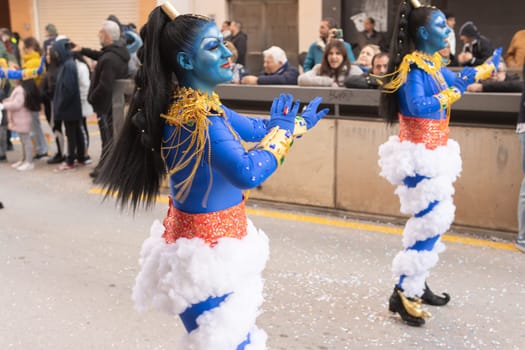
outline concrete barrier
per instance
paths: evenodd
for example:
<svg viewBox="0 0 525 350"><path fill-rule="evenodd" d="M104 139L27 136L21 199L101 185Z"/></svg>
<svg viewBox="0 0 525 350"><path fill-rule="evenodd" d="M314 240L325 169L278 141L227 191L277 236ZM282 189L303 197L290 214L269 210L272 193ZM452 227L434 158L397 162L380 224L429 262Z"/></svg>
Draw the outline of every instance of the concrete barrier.
<svg viewBox="0 0 525 350"><path fill-rule="evenodd" d="M397 133L397 125L388 126L376 115L380 95L374 90L362 90L322 88L308 88L293 86L255 86L221 85L217 90L224 104L238 111L254 115L266 116L273 98L282 92L291 93L302 101L307 101L316 96L323 96L325 106L331 107L331 113L318 126L295 143L283 166L259 189L251 191L252 198L317 207L351 213L393 219L400 219L398 198L393 193L394 187L379 175L377 148L391 135ZM452 108L451 137L459 142L462 150L463 172L456 184L455 202L457 206L455 224L462 228L470 228L477 231L484 230L501 237L511 238L517 230L517 200L522 178L520 144L514 129L521 94L467 94ZM116 91L129 91L130 82L122 81Z"/></svg>

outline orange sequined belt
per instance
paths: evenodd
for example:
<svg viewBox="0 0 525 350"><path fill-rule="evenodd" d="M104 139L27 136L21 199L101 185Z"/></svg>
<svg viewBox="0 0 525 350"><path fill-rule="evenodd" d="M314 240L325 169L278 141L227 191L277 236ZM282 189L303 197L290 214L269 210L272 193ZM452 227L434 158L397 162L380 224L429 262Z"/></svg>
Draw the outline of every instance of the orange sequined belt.
<svg viewBox="0 0 525 350"><path fill-rule="evenodd" d="M163 222L165 228L165 232L162 236L167 243L173 243L180 238L201 238L209 245L213 247L217 242L219 238L227 237L241 239L247 234L247 218L245 212L245 208L244 201L233 207L214 212L193 214L183 212L173 206L171 197L170 196L167 215Z"/></svg>
<svg viewBox="0 0 525 350"><path fill-rule="evenodd" d="M449 128L445 120L440 120L412 117L406 117L399 113L399 122L400 126L399 137L401 141L409 141L415 143L424 143L427 149L434 149L439 146L443 146L447 144L449 133Z"/></svg>

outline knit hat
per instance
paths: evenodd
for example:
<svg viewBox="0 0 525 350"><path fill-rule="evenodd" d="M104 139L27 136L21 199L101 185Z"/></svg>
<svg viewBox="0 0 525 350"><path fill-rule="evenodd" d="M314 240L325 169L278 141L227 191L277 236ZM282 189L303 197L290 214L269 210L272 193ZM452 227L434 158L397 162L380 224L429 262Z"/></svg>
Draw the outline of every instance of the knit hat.
<svg viewBox="0 0 525 350"><path fill-rule="evenodd" d="M50 36L57 36L58 33L57 30L56 26L53 24L47 24L45 28L47 32L48 32Z"/></svg>
<svg viewBox="0 0 525 350"><path fill-rule="evenodd" d="M461 36L465 36L469 38L476 38L476 39L480 37L480 33L475 25L472 21L468 21L461 26L459 30L459 35Z"/></svg>

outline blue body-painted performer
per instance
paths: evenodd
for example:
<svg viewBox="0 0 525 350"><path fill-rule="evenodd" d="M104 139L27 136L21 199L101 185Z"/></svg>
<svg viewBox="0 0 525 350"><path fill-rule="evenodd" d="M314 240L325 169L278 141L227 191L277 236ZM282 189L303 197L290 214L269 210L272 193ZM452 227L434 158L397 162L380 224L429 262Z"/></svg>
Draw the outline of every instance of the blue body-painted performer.
<svg viewBox="0 0 525 350"><path fill-rule="evenodd" d="M194 15L180 15L166 2L153 10L141 32L144 46L137 52L142 64L135 78L136 86L128 114L118 138L103 158L101 172L97 179L109 192L116 192L120 204L136 209L139 204L151 205L156 200L163 177L169 176L172 197L166 218L152 226L151 235L143 244L140 261L141 267L133 292L133 298L138 309L157 308L180 316L187 332L178 348L204 350L251 350L266 349L266 333L256 327L255 323L263 298L261 273L268 257L268 239L262 231L256 229L245 214L243 190L258 186L280 166L295 137L312 127L328 113L327 109L318 111L321 98L313 99L302 112L302 117L296 116L300 103L288 95L282 95L273 102L269 120L242 116L223 106L214 89L217 84L231 81L232 73L228 59L231 55L216 24L210 18ZM241 141L256 143L252 149L245 149Z"/></svg>
<svg viewBox="0 0 525 350"><path fill-rule="evenodd" d="M384 87L380 107L381 113L391 123L398 118L400 130L398 136L392 136L379 149L381 175L397 187L396 192L400 199L402 213L410 215L403 232L403 250L393 259L392 270L398 281L389 300L389 310L400 315L403 321L412 326L421 326L431 314L421 308L421 302L431 305L441 306L449 303L450 297L446 292L443 296L435 295L426 284L429 271L438 262L438 254L445 249L440 239L453 222L455 209L452 197L454 192L453 183L460 174L461 164L459 145L449 138L449 121L451 105L459 99L468 85L478 80L488 78L498 64L501 53L500 49L496 50L490 62L477 67L469 67L456 74L444 67L438 51L447 46L447 38L450 31L443 13L435 7L419 5L419 1L404 0L400 7L391 47L391 59L387 83Z"/></svg>
<svg viewBox="0 0 525 350"><path fill-rule="evenodd" d="M12 69L8 68L8 65L5 59L0 58L0 79L19 80L25 80L34 78L40 75L44 72L45 66L45 57L42 57L40 67L33 69Z"/></svg>

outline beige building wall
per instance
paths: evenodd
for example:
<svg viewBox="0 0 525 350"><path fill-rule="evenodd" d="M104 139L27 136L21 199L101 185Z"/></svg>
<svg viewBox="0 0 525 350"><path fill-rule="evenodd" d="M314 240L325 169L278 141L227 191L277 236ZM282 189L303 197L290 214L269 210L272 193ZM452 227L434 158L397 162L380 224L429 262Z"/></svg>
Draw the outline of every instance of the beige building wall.
<svg viewBox="0 0 525 350"><path fill-rule="evenodd" d="M11 23L11 28L12 32L18 32L22 38L35 35L37 26L35 24L33 0L9 0L10 17Z"/></svg>
<svg viewBox="0 0 525 350"><path fill-rule="evenodd" d="M316 40L319 36L319 25L322 18L322 0L298 0L299 36L299 52L307 51L312 42Z"/></svg>
<svg viewBox="0 0 525 350"><path fill-rule="evenodd" d="M308 50L310 44L318 38L318 31L319 23L322 17L322 0L298 0L299 35L298 40L299 52ZM36 12L36 2L32 0L9 0L11 22L13 31L19 32L22 38L29 36L39 36L38 29L40 24ZM228 8L228 4L226 0L169 0L181 13L197 13L213 17L219 25L225 20L229 19ZM138 0L137 17L138 19L137 24L139 28L146 22L149 14L154 7L164 2L156 0ZM108 9L108 14L112 11Z"/></svg>

